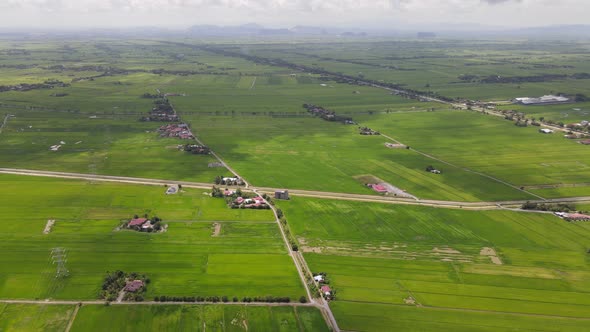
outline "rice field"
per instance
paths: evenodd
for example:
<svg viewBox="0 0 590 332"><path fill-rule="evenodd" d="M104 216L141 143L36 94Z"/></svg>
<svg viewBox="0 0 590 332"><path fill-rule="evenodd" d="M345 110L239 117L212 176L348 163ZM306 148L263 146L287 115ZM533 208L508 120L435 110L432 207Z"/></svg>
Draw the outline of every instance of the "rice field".
<svg viewBox="0 0 590 332"><path fill-rule="evenodd" d="M305 293L292 261L288 255L272 213L267 210L233 210L228 208L223 200L205 196L203 190L187 190L177 195L164 195L165 188L154 186L141 186L16 176L0 175L3 190L0 199L4 214L0 246L5 253L0 260L0 297L11 299L96 299L106 272L118 269L146 274L151 280L145 298L150 300L157 296L252 296L285 296L297 299ZM124 220L131 218L135 215L160 216L169 226L165 233L142 233L118 228ZM67 252L67 267L71 275L66 278L55 278L56 267L51 260L51 248L64 247ZM56 220L47 235L43 233L49 219ZM213 236L215 223L221 224L220 234Z"/></svg>
<svg viewBox="0 0 590 332"><path fill-rule="evenodd" d="M288 225L299 241L311 271L327 273L331 288L336 291L336 300L330 304L343 330L376 331L415 325L407 330L435 329L491 330L506 325L517 329L554 330L554 325L542 323L555 318L571 330L590 326L589 288L583 280L590 276L586 246L590 238L590 226L586 223L568 223L549 214L520 213L508 211L473 211L328 200L297 198L287 202L281 202L280 207L288 218ZM375 321L375 316L396 318ZM425 315L425 319L415 322L416 315ZM455 327L452 322L469 316Z"/></svg>

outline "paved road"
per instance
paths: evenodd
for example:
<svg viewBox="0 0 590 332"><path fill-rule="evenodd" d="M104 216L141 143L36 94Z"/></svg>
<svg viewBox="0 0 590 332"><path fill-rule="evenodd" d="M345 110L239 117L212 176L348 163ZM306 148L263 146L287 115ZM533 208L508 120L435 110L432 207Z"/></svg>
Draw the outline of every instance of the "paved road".
<svg viewBox="0 0 590 332"><path fill-rule="evenodd" d="M291 196L296 196L371 202L408 205L417 205L448 208L457 208L483 210L492 209L499 209L498 205L508 205L512 206L524 204L527 200L496 201L482 202L471 202L432 200L423 199L417 200L407 198L373 195L341 193L303 190L295 189L288 189ZM0 174L9 174L35 176L85 180L150 185L160 186L165 185L179 184L187 188L210 189L214 184L196 182L140 178L74 173L22 169L4 168L0 168ZM590 196L578 197L538 200L528 200L529 202L544 203L569 203L590 202ZM242 191L251 191L272 194L279 188L259 187L251 187Z"/></svg>

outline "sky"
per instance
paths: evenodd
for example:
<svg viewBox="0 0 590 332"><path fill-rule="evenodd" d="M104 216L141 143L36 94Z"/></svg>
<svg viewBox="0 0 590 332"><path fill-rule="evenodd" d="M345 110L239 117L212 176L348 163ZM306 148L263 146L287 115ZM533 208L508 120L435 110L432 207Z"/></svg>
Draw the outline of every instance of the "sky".
<svg viewBox="0 0 590 332"><path fill-rule="evenodd" d="M253 22L270 27L291 27L297 25L332 27L347 27L393 29L414 26L446 25L457 28L466 23L488 26L521 27L587 23L590 10L590 0L0 0L0 28L33 28L126 27L149 26L180 28L203 24L236 25Z"/></svg>

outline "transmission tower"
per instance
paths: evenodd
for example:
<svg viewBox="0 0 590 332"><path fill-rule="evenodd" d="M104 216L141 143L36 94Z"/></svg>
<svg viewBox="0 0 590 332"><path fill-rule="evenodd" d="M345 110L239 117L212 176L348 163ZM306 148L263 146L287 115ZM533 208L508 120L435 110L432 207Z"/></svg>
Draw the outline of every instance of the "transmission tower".
<svg viewBox="0 0 590 332"><path fill-rule="evenodd" d="M67 259L66 252L65 248L58 247L56 248L52 248L51 253L51 259L53 264L56 264L56 278L61 278L66 277L70 274L66 266Z"/></svg>

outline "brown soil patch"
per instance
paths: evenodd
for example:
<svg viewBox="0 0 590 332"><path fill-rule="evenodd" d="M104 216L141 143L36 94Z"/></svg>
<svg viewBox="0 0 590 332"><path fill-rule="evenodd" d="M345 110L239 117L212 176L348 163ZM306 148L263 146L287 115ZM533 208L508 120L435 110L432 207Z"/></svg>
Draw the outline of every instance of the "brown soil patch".
<svg viewBox="0 0 590 332"><path fill-rule="evenodd" d="M453 260L449 258L444 258L442 259L441 260L441 261L446 262L452 262Z"/></svg>
<svg viewBox="0 0 590 332"><path fill-rule="evenodd" d="M485 247L481 249L480 254L480 255L485 256L496 256L496 253L494 249L493 248Z"/></svg>
<svg viewBox="0 0 590 332"><path fill-rule="evenodd" d="M55 223L55 220L51 219L49 219L44 229L43 234L49 234L52 228Z"/></svg>
<svg viewBox="0 0 590 332"><path fill-rule="evenodd" d="M499 257L495 256L490 256L492 263L496 264L497 265L501 265L503 264Z"/></svg>
<svg viewBox="0 0 590 332"><path fill-rule="evenodd" d="M461 254L461 252L451 248L438 248L436 247L431 250L436 253L451 254Z"/></svg>
<svg viewBox="0 0 590 332"><path fill-rule="evenodd" d="M404 298L404 303L410 305L416 305L416 300L412 297L411 296L409 297L405 299Z"/></svg>
<svg viewBox="0 0 590 332"><path fill-rule="evenodd" d="M302 246L301 248L302 252L307 253L321 253L322 251L323 250L319 247Z"/></svg>
<svg viewBox="0 0 590 332"><path fill-rule="evenodd" d="M492 263L498 265L502 265L503 263L499 257L498 257L496 252L493 248L485 247L481 249L480 254L481 256L485 256L490 257Z"/></svg>
<svg viewBox="0 0 590 332"><path fill-rule="evenodd" d="M214 230L212 236L212 237L216 237L220 235L221 229L221 224L219 223L214 223L213 226L214 226Z"/></svg>

